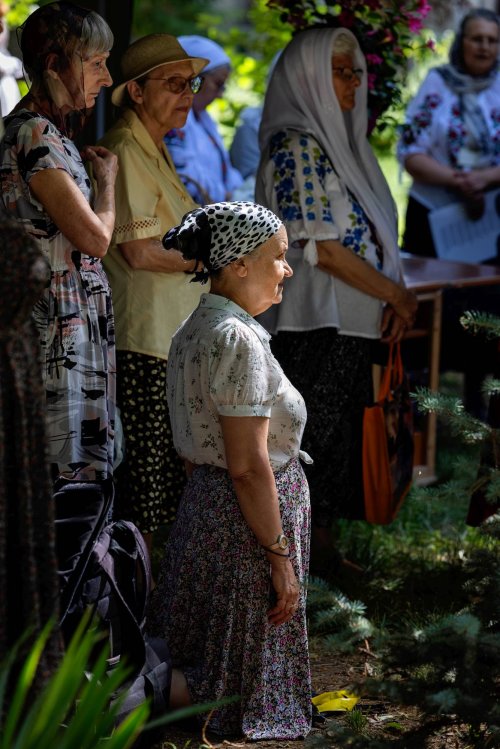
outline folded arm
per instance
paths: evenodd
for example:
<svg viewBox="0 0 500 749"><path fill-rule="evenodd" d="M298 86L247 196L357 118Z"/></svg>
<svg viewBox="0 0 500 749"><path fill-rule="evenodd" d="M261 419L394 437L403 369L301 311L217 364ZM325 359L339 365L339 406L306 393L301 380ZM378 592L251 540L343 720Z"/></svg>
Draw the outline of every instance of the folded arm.
<svg viewBox="0 0 500 749"><path fill-rule="evenodd" d="M33 174L29 182L30 190L64 236L81 252L94 257L103 257L107 252L114 228L115 214L114 184L117 171L117 161L115 156L105 149L96 146L87 150L87 158L91 158L96 180L96 198L93 210L70 174L62 169L48 168Z"/></svg>

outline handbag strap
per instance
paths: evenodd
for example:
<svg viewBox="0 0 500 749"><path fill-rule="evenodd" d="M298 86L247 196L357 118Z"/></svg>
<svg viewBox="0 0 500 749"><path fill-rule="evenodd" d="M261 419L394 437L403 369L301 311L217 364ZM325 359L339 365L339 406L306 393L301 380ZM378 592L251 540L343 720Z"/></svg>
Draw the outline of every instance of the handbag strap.
<svg viewBox="0 0 500 749"><path fill-rule="evenodd" d="M387 399L391 399L391 392L399 385L403 382L403 367L401 355L401 347L399 342L395 343L391 342L389 349L388 361L384 371L378 394L378 401L382 401Z"/></svg>

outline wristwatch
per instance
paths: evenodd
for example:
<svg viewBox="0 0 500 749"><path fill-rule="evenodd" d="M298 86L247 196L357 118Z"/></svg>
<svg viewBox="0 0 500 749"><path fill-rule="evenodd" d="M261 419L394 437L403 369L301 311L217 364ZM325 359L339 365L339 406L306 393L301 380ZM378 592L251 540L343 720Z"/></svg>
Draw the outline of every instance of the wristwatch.
<svg viewBox="0 0 500 749"><path fill-rule="evenodd" d="M289 538L282 533L280 533L277 538L275 542L268 546L263 547L270 550L275 549L285 551L289 546Z"/></svg>

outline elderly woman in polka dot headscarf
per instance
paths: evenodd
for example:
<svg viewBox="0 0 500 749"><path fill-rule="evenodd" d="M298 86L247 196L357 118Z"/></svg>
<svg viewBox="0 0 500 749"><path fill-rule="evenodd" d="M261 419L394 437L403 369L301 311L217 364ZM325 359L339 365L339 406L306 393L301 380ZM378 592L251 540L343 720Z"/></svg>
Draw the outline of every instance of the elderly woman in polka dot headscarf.
<svg viewBox="0 0 500 749"><path fill-rule="evenodd" d="M311 714L304 589L309 557L309 490L298 456L306 415L303 398L291 384L269 349L269 335L253 317L281 301L284 280L293 274L286 259L287 237L283 223L269 210L250 202L208 204L185 215L181 224L164 237L164 246L178 251L201 268L193 280L211 280L211 289L173 337L167 375L169 408L175 448L188 465L189 478L168 543L150 613L150 632L167 638L176 670L174 679L182 679L186 703L202 703L237 694L242 700L211 713L209 728L219 734L240 733L251 739L295 739L308 734Z"/></svg>

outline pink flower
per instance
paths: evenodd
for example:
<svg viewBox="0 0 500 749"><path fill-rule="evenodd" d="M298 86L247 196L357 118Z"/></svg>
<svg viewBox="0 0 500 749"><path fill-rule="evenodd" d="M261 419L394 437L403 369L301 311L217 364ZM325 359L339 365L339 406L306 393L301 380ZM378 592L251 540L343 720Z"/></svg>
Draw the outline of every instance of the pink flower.
<svg viewBox="0 0 500 749"><path fill-rule="evenodd" d="M418 18L414 17L410 17L408 20L408 26L409 30L413 33L419 33L421 30L423 26L422 21Z"/></svg>
<svg viewBox="0 0 500 749"><path fill-rule="evenodd" d="M436 44L434 39L429 39L426 43L426 47L433 51L435 51L436 47Z"/></svg>
<svg viewBox="0 0 500 749"><path fill-rule="evenodd" d="M366 54L366 59L369 64L373 65L377 65L382 64L383 60L379 55L375 54Z"/></svg>
<svg viewBox="0 0 500 749"><path fill-rule="evenodd" d="M431 9L431 5L426 1L428 0L419 0L418 12L419 12L422 18L423 18L429 13Z"/></svg>

